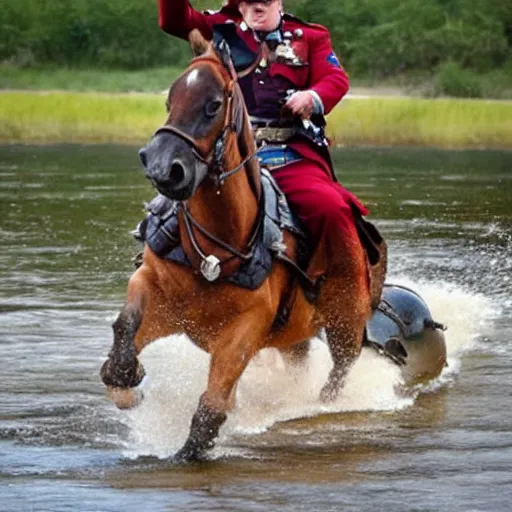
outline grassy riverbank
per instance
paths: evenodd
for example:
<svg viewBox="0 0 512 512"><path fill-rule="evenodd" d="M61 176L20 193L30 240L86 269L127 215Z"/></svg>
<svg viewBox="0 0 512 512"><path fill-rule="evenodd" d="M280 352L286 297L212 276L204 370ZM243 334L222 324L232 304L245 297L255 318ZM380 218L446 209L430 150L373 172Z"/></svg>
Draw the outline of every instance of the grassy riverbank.
<svg viewBox="0 0 512 512"><path fill-rule="evenodd" d="M449 148L512 148L512 101L499 101L444 99L433 100L398 97L374 97L365 99L347 98L329 115L330 135L336 144L409 145Z"/></svg>
<svg viewBox="0 0 512 512"><path fill-rule="evenodd" d="M0 90L64 90L76 92L108 92L112 93L141 92L155 93L165 89L183 72L185 65L154 67L147 69L118 69L54 67L50 66L22 67L6 63L0 63ZM442 96L463 96L471 90L472 84L470 78L462 73L453 75L453 68L443 68L444 72L437 74L430 72L411 72L385 77L373 78L361 76L351 76L351 91L357 92L362 89L381 92L385 94L396 93L419 97L432 98ZM477 96L488 99L512 100L512 66L478 75L478 81L481 91ZM189 52L186 44L183 52Z"/></svg>
<svg viewBox="0 0 512 512"><path fill-rule="evenodd" d="M165 90L184 70L183 66L154 67L149 70L145 69L123 70L117 69L72 69L64 67L48 67L22 68L12 65L0 63L0 90L38 90L42 91L51 90L63 90L75 92L98 92L123 93L135 91L140 92L155 92Z"/></svg>
<svg viewBox="0 0 512 512"><path fill-rule="evenodd" d="M329 115L329 135L336 145L413 145L450 148L512 148L512 102L444 99L432 100L397 97L374 97L370 98L347 98ZM165 121L164 94L126 94L51 92L25 92L9 91L0 93L0 142L36 142L40 143L63 142L106 142L143 143Z"/></svg>

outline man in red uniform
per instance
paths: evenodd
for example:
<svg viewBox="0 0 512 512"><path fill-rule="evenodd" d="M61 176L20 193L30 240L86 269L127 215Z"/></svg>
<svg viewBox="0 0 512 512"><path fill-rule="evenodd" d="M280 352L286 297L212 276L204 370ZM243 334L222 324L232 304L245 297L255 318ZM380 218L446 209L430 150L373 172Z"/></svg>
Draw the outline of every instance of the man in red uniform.
<svg viewBox="0 0 512 512"><path fill-rule="evenodd" d="M282 148L285 142L287 149L282 156L281 163L287 163L272 169L273 176L285 194L291 206L304 223L309 232L313 246L323 241L326 245L328 261L314 270L314 274L329 273L336 264L336 256L341 243L345 246L360 243L354 223L354 212L364 215L368 212L357 198L337 182L332 171L326 140L323 134L324 115L329 113L348 91L349 81L332 48L328 31L325 27L304 22L282 11L282 0L229 0L223 8L213 13L201 13L193 9L188 0L159 0L159 25L167 33L186 39L192 29L199 29L205 38L212 39L218 34L227 41L231 48L235 66L240 70L260 58L259 64L253 72L239 81L254 127L290 126L290 118L299 128L288 140L266 140L268 144L279 143L275 148ZM262 59L261 46L267 46ZM267 163L263 152L263 166ZM350 263L344 261L344 269Z"/></svg>

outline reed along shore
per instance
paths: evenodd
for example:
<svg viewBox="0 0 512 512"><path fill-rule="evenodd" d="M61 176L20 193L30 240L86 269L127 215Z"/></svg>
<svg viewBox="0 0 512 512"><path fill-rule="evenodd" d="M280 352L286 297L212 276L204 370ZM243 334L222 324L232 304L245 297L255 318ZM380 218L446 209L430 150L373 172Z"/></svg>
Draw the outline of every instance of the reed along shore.
<svg viewBox="0 0 512 512"><path fill-rule="evenodd" d="M444 99L424 99L408 97L346 97L328 117L328 135L335 146L357 146L361 145L380 146L419 146L455 149L476 148L512 149L512 101ZM0 93L0 142L9 143L128 143L141 144L148 140L154 132L166 120L165 94L121 93L43 92L27 91L5 91Z"/></svg>

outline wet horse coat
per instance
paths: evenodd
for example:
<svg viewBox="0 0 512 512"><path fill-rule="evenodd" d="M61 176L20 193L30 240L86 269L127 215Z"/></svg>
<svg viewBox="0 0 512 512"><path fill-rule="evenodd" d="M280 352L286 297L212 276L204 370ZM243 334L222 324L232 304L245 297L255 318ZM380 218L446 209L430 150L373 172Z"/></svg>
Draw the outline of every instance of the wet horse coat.
<svg viewBox="0 0 512 512"><path fill-rule="evenodd" d="M335 397L349 368L360 353L366 322L372 313L366 254L356 236L348 243L340 239L336 261L327 265L328 253L321 242L312 259L311 268L330 268L316 304L307 301L302 290L297 286L287 324L276 330L275 322L283 297L287 296L292 279L288 269L279 262L275 263L269 276L257 290L248 291L218 280L210 283L198 271L202 262L201 253L215 255L222 263L222 274L229 275L241 266L240 256L246 253L258 215L259 196L261 189L259 169L255 158L249 158L256 150L242 96L232 68L209 47L206 53L195 59L170 90L168 100L169 115L166 123L140 153L147 174L162 194L184 202L190 215L201 229L188 226L185 212L179 215L180 237L192 269L159 258L146 245L142 264L130 279L126 303L114 325L114 343L101 372L101 378L120 407L134 406L133 388L143 379L144 372L137 356L147 344L158 338L175 333L186 333L194 343L211 355L208 383L193 417L188 438L176 457L180 460L198 459L211 445L234 402L236 384L250 360L261 348L274 347L291 356L303 355L305 344L322 326L326 328L333 365L321 397L326 400ZM294 258L296 245L292 235L284 233L288 256ZM221 170L229 171L240 167L240 171L219 180Z"/></svg>

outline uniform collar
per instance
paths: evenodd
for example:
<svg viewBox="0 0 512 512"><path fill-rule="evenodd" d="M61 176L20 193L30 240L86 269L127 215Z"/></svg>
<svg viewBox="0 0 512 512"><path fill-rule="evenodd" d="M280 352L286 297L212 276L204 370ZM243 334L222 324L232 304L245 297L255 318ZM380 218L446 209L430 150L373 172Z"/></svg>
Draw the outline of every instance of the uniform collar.
<svg viewBox="0 0 512 512"><path fill-rule="evenodd" d="M242 21L239 25L242 32L252 32L255 40L259 43L265 41L271 45L274 44L277 46L278 44L282 43L283 39L283 30L282 32L283 19L281 18L279 25L275 30L269 32L259 31L254 31L248 27L245 21Z"/></svg>

